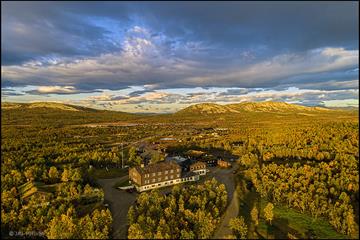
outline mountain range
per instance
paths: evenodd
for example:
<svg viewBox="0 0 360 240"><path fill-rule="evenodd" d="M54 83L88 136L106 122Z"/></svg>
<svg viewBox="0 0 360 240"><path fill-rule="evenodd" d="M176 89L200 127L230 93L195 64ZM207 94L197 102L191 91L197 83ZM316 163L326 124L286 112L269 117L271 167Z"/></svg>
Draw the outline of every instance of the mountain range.
<svg viewBox="0 0 360 240"><path fill-rule="evenodd" d="M229 114L233 113L256 112L281 113L321 113L334 111L341 110L346 110L346 108L336 108L332 109L323 107L309 107L295 104L291 104L283 102L275 102L267 101L265 102L247 102L223 105L214 103L202 103L189 106L175 113L177 115L185 115L194 114L199 115L203 114L207 115L214 114ZM71 111L76 112L80 111L91 112L103 112L106 110L98 110L90 108L80 106L51 102L22 103L12 103L6 102L1 104L1 109L17 109L22 110L29 109L47 109L45 108L67 111ZM355 110L359 108L353 108L349 110Z"/></svg>

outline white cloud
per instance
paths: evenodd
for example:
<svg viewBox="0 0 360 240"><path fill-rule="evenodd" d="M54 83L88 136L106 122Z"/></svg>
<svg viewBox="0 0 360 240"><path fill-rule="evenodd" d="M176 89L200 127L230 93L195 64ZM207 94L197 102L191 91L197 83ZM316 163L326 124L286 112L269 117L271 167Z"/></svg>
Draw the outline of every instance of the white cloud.
<svg viewBox="0 0 360 240"><path fill-rule="evenodd" d="M253 64L244 64L241 58L253 58L252 53L248 51L243 51L243 56L229 64L225 65L221 62L211 62L211 54L205 59L193 57L199 52L207 51L210 47L201 42L183 42L169 38L163 35L153 36L149 30L139 26L135 26L127 33L122 44L122 51L102 55L85 59L75 59L71 62L59 59L49 60L51 64L42 64L38 61L18 66L2 66L2 77L13 84L34 85L56 85L75 86L78 90L84 87L96 89L118 89L130 86L140 85L153 86L153 89L184 87L207 87L211 86L224 87L272 87L284 84L292 77L297 76L322 73L357 67L358 63L358 50L347 50L343 48L324 48L316 49L303 53L296 53L281 54ZM184 53L174 55L174 51ZM170 46L177 45L175 50ZM189 53L193 58L188 58Z"/></svg>

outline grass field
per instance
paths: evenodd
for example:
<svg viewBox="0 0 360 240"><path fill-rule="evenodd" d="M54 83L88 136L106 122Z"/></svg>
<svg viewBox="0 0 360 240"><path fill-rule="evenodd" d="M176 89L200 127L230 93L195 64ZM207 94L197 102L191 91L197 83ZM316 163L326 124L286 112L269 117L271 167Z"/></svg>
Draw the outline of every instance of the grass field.
<svg viewBox="0 0 360 240"><path fill-rule="evenodd" d="M269 235L272 235L276 237L280 235L287 236L288 231L289 232L302 238L309 238L311 234L314 238L329 239L348 239L349 236L336 232L325 218L318 218L316 219L307 213L301 213L295 210L282 205L274 205L274 219L272 223L273 226L270 226L262 220L258 227L258 232L266 236L266 229ZM261 202L261 207L263 210L268 202L264 198ZM261 217L264 218L262 211L261 213ZM282 234L279 232L281 230Z"/></svg>

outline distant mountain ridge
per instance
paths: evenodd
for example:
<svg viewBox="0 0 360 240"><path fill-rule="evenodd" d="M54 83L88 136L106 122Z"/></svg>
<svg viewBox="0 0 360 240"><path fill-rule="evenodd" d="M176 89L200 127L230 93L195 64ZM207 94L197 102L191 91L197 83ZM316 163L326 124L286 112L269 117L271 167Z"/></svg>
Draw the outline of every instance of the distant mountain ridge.
<svg viewBox="0 0 360 240"><path fill-rule="evenodd" d="M201 103L203 104L198 104L192 105L184 109L177 112L178 114L187 113L191 113L210 114L231 113L238 113L238 111L229 107L225 105L221 105L213 103Z"/></svg>
<svg viewBox="0 0 360 240"><path fill-rule="evenodd" d="M1 104L1 108L4 109L13 109L26 108L30 109L35 108L47 108L63 110L68 111L80 111L89 110L93 111L96 109L87 108L79 106L72 105L60 103L52 102L44 102L24 103L16 103L6 102Z"/></svg>
<svg viewBox="0 0 360 240"><path fill-rule="evenodd" d="M237 113L252 112L287 113L318 113L335 111L347 109L338 108L310 107L282 102L274 102L268 101L266 102L247 102L223 105L212 103L202 103L189 106L175 113L176 115L202 114L206 115L215 114L222 114ZM115 112L119 112L121 111L101 110L79 106L67 104L52 102L17 103L6 102L1 104L1 108L4 109L42 109L46 108L56 110L78 112L102 112L106 111ZM161 113L146 114L151 115L161 114ZM143 113L135 113L138 114L145 114Z"/></svg>
<svg viewBox="0 0 360 240"><path fill-rule="evenodd" d="M177 112L177 114L211 114L230 113L253 112L280 112L284 113L289 112L324 112L335 111L333 110L321 107L308 107L300 105L286 103L284 102L273 102L267 101L269 102L249 102L239 103L233 104L223 105L212 103L205 103L193 105L183 109Z"/></svg>
<svg viewBox="0 0 360 240"><path fill-rule="evenodd" d="M265 102L247 102L235 104L230 104L225 106L238 110L248 111L263 112L280 112L299 111L330 111L332 110L326 108L320 107L311 107L294 104L291 104L283 102L274 102L269 101Z"/></svg>

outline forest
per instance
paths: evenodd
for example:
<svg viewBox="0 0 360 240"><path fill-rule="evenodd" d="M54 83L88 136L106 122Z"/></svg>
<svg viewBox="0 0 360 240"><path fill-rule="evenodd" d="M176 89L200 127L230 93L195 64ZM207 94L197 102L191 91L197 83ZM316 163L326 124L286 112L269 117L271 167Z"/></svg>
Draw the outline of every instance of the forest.
<svg viewBox="0 0 360 240"><path fill-rule="evenodd" d="M221 214L225 209L227 201L227 193L224 185L219 183L214 179L206 181L203 185L191 185L181 189L179 186L174 186L171 193L168 195L159 194L156 190L149 193L141 193L138 198L135 206L130 208L128 214L129 223L128 236L129 239L157 239L161 238L170 239L205 239L211 237L220 218Z"/></svg>
<svg viewBox="0 0 360 240"><path fill-rule="evenodd" d="M251 182L256 192L265 200L273 203L275 207L284 205L300 214L309 214L313 219L324 218L336 232L348 237L358 236L359 177L358 168L359 157L358 112L343 111L322 113L311 115L301 115L294 112L287 114L257 112L205 115L197 114L187 115L175 114L146 116L94 110L69 111L56 109L32 108L28 109L1 109L2 128L1 161L1 227L2 237L8 237L11 231L26 233L37 232L48 238L109 238L113 229L111 211L104 205L104 193L97 183L98 171L104 169L120 169L123 158L130 165L138 165L142 159L135 151L141 144L158 142L166 148L167 154L181 153L192 149L215 155L234 158L243 171L237 172ZM163 195L156 191L140 194L137 198L136 204L128 210L128 238L207 238L212 236L226 207L226 190L220 182L210 181L203 184L175 187L169 195ZM232 221L233 238L249 237L252 231L248 222L240 216ZM173 143L161 143L163 137L176 138ZM177 231L171 226L176 226L184 231ZM158 162L161 157L153 157Z"/></svg>

